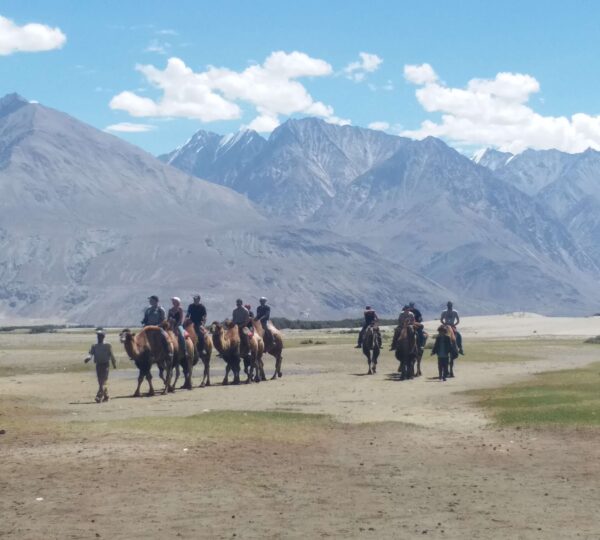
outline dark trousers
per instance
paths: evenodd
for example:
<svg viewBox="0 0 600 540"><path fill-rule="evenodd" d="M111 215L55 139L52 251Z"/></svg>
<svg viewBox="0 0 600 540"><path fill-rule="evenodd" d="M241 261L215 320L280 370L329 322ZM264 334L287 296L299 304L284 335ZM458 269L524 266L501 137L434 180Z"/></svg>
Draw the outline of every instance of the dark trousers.
<svg viewBox="0 0 600 540"><path fill-rule="evenodd" d="M455 331L456 343L459 350L460 351L462 351L462 337L460 332L459 331Z"/></svg>
<svg viewBox="0 0 600 540"><path fill-rule="evenodd" d="M363 340L364 334L370 323L367 323L365 322L359 332L358 337L358 346L362 346L362 342Z"/></svg>
<svg viewBox="0 0 600 540"><path fill-rule="evenodd" d="M195 332L197 336L198 340L197 346L198 352L202 352L202 351L204 347L204 332L203 334L201 323L198 323L194 322L193 324Z"/></svg>
<svg viewBox="0 0 600 540"><path fill-rule="evenodd" d="M439 376L441 379L445 379L448 377L448 373L449 359L448 357L438 357L438 368Z"/></svg>

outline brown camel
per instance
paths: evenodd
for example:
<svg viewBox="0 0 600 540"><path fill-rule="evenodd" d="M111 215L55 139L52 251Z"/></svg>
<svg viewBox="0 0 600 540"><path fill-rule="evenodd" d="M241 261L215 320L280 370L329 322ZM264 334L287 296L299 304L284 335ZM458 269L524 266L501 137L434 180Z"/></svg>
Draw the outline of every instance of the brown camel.
<svg viewBox="0 0 600 540"><path fill-rule="evenodd" d="M200 358L202 360L204 367L203 378L200 387L210 386L210 364L213 348L213 343L211 335L202 328L204 335L203 346L201 351L198 345L198 337L195 331L193 322L188 319L184 323L184 327L189 334L195 346L197 352L197 356L194 361L194 366Z"/></svg>
<svg viewBox="0 0 600 540"><path fill-rule="evenodd" d="M370 324L366 329L363 337L362 348L362 353L366 356L368 363L368 375L376 374L377 362L382 344L382 339L379 327L375 324Z"/></svg>
<svg viewBox="0 0 600 540"><path fill-rule="evenodd" d="M175 388L180 375L180 365L183 370L184 376L184 383L181 388L191 390L192 388L192 373L193 367L198 360L195 343L198 340L194 332L193 339L189 332L185 337L185 352L181 349L178 337L174 330L171 329L168 322L164 321L160 326L167 334L172 344L174 352L174 357L173 366L175 370L175 377L172 387Z"/></svg>
<svg viewBox="0 0 600 540"><path fill-rule="evenodd" d="M256 330L256 327L253 328L254 331L246 327L241 330L246 334L248 351L242 351L242 355L244 358L245 370L247 374L247 383L252 381L259 382L266 379L262 357L264 353L264 342L262 338ZM246 357L248 361L246 366Z"/></svg>
<svg viewBox="0 0 600 540"><path fill-rule="evenodd" d="M152 383L151 367L153 363L156 363L160 369L166 373L165 382L164 394L168 391L172 391L173 389L170 383L172 372L174 353L173 345L171 341L162 329L156 326L147 326L138 333L133 333L128 329L124 329L120 334L120 339L130 359L134 361L139 371L137 387L132 397L139 397L141 384L144 378L148 381L149 387L149 395L154 395L154 389Z"/></svg>
<svg viewBox="0 0 600 540"><path fill-rule="evenodd" d="M240 337L238 327L230 321L226 321L222 324L216 321L211 324L212 341L215 347L219 352L226 364L226 372L222 384L227 386L228 380L229 372L233 371L234 377L233 384L240 384Z"/></svg>
<svg viewBox="0 0 600 540"><path fill-rule="evenodd" d="M414 369L419 353L417 334L414 326L410 324L406 324L396 329L391 349L395 351L395 355L400 364L398 370L401 373L400 380L411 379L415 377L415 371Z"/></svg>
<svg viewBox="0 0 600 540"><path fill-rule="evenodd" d="M262 337L264 344L264 353L271 355L275 358L275 372L271 378L272 380L282 376L281 368L282 364L283 338L279 330L275 327L271 321L267 321L267 330L265 330L260 322L253 320L252 323L256 333Z"/></svg>

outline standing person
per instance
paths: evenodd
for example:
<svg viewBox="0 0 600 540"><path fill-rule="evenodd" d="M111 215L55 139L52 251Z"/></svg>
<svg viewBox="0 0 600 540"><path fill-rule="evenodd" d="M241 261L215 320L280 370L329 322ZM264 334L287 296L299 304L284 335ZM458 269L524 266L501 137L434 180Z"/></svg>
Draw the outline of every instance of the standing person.
<svg viewBox="0 0 600 540"><path fill-rule="evenodd" d="M375 311L371 306L367 305L365 308L363 315L364 317L364 321L361 329L358 336L358 342L356 348L361 348L364 335L365 332L368 327L375 322L378 321L378 317Z"/></svg>
<svg viewBox="0 0 600 540"><path fill-rule="evenodd" d="M172 306L169 310L168 315L168 321L172 330L176 333L180 349L185 360L187 353L185 342L185 335L183 325L184 314L181 305L181 301L179 297L171 297Z"/></svg>
<svg viewBox="0 0 600 540"><path fill-rule="evenodd" d="M438 333L432 350L431 355L437 355L438 359L438 364L439 380L446 381L448 374L449 361L451 356L456 356L458 353L455 345L448 335L447 327L445 325L441 325L438 329Z"/></svg>
<svg viewBox="0 0 600 540"><path fill-rule="evenodd" d="M453 330L455 334L458 348L458 352L462 355L465 355L462 347L462 337L460 333L456 328L460 322L460 319L457 311L453 309L453 303L450 301L448 301L446 310L441 313L440 321L442 324L450 326Z"/></svg>
<svg viewBox="0 0 600 540"><path fill-rule="evenodd" d="M148 325L158 326L165 321L166 317L166 313L163 307L159 305L159 299L157 295L153 295L148 298L150 305L144 312L144 317L141 323L144 326L150 326Z"/></svg>
<svg viewBox="0 0 600 540"><path fill-rule="evenodd" d="M109 361L116 370L116 361L112 351L111 343L105 342L105 332L101 329L96 330L97 343L92 345L89 351L89 355L85 358L84 362L87 363L92 359L96 365L96 371L98 383L98 391L95 400L98 404L102 401L107 402L109 398L107 390L107 384L109 372Z"/></svg>
<svg viewBox="0 0 600 540"><path fill-rule="evenodd" d="M201 302L201 296L197 294L193 296L193 303L188 305L186 317L192 321L198 340L198 351L201 352L204 347L204 336L203 327L206 322L207 316L207 311L205 307Z"/></svg>

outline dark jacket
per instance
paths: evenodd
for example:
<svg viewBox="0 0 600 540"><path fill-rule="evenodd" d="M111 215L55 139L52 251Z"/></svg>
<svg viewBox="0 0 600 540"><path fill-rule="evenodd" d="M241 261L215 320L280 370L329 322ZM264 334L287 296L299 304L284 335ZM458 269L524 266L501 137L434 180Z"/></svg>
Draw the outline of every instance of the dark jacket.
<svg viewBox="0 0 600 540"><path fill-rule="evenodd" d="M201 304L189 304L187 311L187 316L193 323L197 324L201 324L205 321L207 316L207 312L205 306Z"/></svg>
<svg viewBox="0 0 600 540"><path fill-rule="evenodd" d="M451 340L449 336L443 335L438 334L435 341L434 345L432 349L431 355L437 355L441 358L456 358L458 355L458 350L456 344Z"/></svg>
<svg viewBox="0 0 600 540"><path fill-rule="evenodd" d="M423 319L421 312L416 308L413 307L413 308L408 309L414 314L415 320L416 322L421 323L422 323Z"/></svg>
<svg viewBox="0 0 600 540"><path fill-rule="evenodd" d="M374 322L378 320L378 317L375 311L376 310L365 310L364 313L364 322L366 326L367 326Z"/></svg>
<svg viewBox="0 0 600 540"><path fill-rule="evenodd" d="M266 305L260 305L257 307L256 314L256 320L258 320L262 322L267 322L270 318L270 306Z"/></svg>

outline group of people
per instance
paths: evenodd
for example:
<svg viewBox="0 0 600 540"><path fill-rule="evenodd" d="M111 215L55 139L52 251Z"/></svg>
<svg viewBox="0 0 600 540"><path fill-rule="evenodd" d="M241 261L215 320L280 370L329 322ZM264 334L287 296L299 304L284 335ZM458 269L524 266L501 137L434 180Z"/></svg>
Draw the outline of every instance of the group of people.
<svg viewBox="0 0 600 540"><path fill-rule="evenodd" d="M184 342L185 338L185 333L183 325L184 320L188 319L193 323L194 329L198 337L198 347L201 351L204 346L204 328L207 318L207 309L201 302L200 294L194 294L192 303L188 305L187 310L184 315L180 297L171 297L172 307L167 311L160 305L158 296L153 295L148 298L150 305L145 311L141 326L155 325L160 326L166 319L172 330L176 333L183 350L185 350ZM243 303L242 299L236 299L236 306L233 310L231 321L239 327L241 339L245 339L245 335L240 330L245 327L251 327L253 320L259 322L267 332L267 323L270 319L271 309L267 302L267 298L263 296L259 300L259 305L254 314L251 305Z"/></svg>
<svg viewBox="0 0 600 540"><path fill-rule="evenodd" d="M460 318L451 301L448 301L446 310L441 313L437 336L431 354L438 357L439 380L445 381L448 376L448 368L451 359L459 354L464 355L462 344L462 337L457 328L460 322ZM420 348L424 348L427 336L424 330L422 312L416 307L414 302L404 305L398 319L398 330L408 325L413 326L417 335L417 343ZM379 318L372 306L366 306L363 315L364 319L362 327L359 333L356 348L361 348L366 330L369 326L374 325L378 322ZM395 349L393 342L391 350Z"/></svg>

